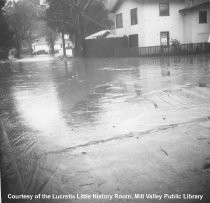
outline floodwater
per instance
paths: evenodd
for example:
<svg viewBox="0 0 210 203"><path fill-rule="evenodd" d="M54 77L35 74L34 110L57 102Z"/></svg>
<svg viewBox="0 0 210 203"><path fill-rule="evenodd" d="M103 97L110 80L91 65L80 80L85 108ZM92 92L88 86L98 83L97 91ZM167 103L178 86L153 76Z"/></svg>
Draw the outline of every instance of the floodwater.
<svg viewBox="0 0 210 203"><path fill-rule="evenodd" d="M63 153L77 148L121 138L136 132L143 132L161 126L179 123L206 116L208 114L210 93L210 55L203 55L199 56L174 57L152 58L86 59L68 59L64 60L43 56L10 62L0 63L0 115L3 121L26 192L35 194L39 192L57 190L51 181L50 185L51 189L46 189L48 183L43 175L46 171L53 175L61 176L55 172L58 166L54 158L49 158L51 154ZM72 171L66 171L70 178ZM62 163L66 160L58 160ZM168 115L171 119L167 120Z"/></svg>

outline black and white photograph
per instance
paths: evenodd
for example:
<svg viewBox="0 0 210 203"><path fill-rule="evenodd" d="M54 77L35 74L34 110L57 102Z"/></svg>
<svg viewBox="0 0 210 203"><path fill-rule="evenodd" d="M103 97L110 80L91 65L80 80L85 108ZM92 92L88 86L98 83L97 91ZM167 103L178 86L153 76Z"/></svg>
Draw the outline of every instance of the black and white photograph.
<svg viewBox="0 0 210 203"><path fill-rule="evenodd" d="M0 0L0 203L210 203L210 0Z"/></svg>

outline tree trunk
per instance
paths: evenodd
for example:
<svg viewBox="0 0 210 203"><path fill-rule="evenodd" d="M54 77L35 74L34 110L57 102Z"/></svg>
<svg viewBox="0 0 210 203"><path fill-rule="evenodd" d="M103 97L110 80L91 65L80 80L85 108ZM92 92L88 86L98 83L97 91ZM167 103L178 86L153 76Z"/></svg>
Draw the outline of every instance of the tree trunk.
<svg viewBox="0 0 210 203"><path fill-rule="evenodd" d="M62 31L62 37L63 51L63 56L66 57L66 53L65 40L64 33Z"/></svg>
<svg viewBox="0 0 210 203"><path fill-rule="evenodd" d="M76 57L80 57L81 55L81 51L80 48L81 50L80 43L79 41L81 40L77 37L79 36L75 36L75 55Z"/></svg>
<svg viewBox="0 0 210 203"><path fill-rule="evenodd" d="M84 34L85 36L84 31L84 16L81 15L80 18L80 44L82 51L81 49L81 54L83 57L86 56L86 46L85 39Z"/></svg>
<svg viewBox="0 0 210 203"><path fill-rule="evenodd" d="M9 51L8 49L4 47L0 47L0 59L8 59Z"/></svg>
<svg viewBox="0 0 210 203"><path fill-rule="evenodd" d="M85 57L86 55L86 42L84 38L82 40L82 56Z"/></svg>
<svg viewBox="0 0 210 203"><path fill-rule="evenodd" d="M52 39L50 42L50 51L53 56L55 54L54 45L54 41Z"/></svg>
<svg viewBox="0 0 210 203"><path fill-rule="evenodd" d="M31 33L30 33L28 42L30 54L32 57L33 53L32 42L32 38Z"/></svg>
<svg viewBox="0 0 210 203"><path fill-rule="evenodd" d="M21 46L20 42L17 42L16 45L16 53L15 57L18 59L20 59L21 51Z"/></svg>
<svg viewBox="0 0 210 203"><path fill-rule="evenodd" d="M30 55L33 56L33 51L32 44L32 40L31 38L29 43L30 49Z"/></svg>

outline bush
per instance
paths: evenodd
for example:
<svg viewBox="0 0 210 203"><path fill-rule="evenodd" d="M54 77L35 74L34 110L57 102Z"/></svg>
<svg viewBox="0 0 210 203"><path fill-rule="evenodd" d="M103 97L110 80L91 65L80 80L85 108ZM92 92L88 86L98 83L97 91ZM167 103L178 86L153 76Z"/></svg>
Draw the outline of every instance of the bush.
<svg viewBox="0 0 210 203"><path fill-rule="evenodd" d="M8 57L8 51L6 50L4 50L0 48L0 59L7 59Z"/></svg>
<svg viewBox="0 0 210 203"><path fill-rule="evenodd" d="M171 45L174 47L178 47L180 44L180 42L176 39L171 39Z"/></svg>
<svg viewBox="0 0 210 203"><path fill-rule="evenodd" d="M181 45L179 41L176 39L171 39L171 46L174 48L175 52L180 52L181 50L180 44Z"/></svg>

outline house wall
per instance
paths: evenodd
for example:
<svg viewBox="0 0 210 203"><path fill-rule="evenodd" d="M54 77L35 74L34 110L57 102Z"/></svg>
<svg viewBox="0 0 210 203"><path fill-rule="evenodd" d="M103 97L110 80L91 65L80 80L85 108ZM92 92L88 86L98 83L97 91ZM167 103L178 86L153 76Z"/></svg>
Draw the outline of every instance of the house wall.
<svg viewBox="0 0 210 203"><path fill-rule="evenodd" d="M59 52L58 53L57 55L62 56L63 54L63 52L62 43L56 43L54 46L54 50ZM66 56L72 57L73 55L72 47L71 49L69 48L67 49L66 50ZM66 42L65 45L66 48L70 46L71 43L70 42Z"/></svg>
<svg viewBox="0 0 210 203"><path fill-rule="evenodd" d="M162 1L149 0L151 1L145 1L143 8L143 15L144 27L143 46L160 46L160 32L162 32L169 31L170 39L175 39L183 43L183 20L182 16L179 12L179 10L184 8L185 4L186 3L182 0L170 0L169 3L170 11L170 15L168 16L159 16L159 3Z"/></svg>
<svg viewBox="0 0 210 203"><path fill-rule="evenodd" d="M73 56L73 52L72 49L66 49L66 56L71 57ZM63 49L60 49L58 54L56 55L61 56L63 55Z"/></svg>
<svg viewBox="0 0 210 203"><path fill-rule="evenodd" d="M141 46L142 40L140 37L141 33L142 35L143 21L140 19L143 19L143 11L142 7L143 3L138 3L134 1L125 1L119 8L116 14L122 13L123 15L123 27L121 28L117 28L115 34L117 37L121 37L125 35L139 34L139 46ZM138 20L138 24L134 25L131 25L130 12L131 9L135 9L133 8L137 8ZM116 26L116 20L115 22L115 28Z"/></svg>
<svg viewBox="0 0 210 203"><path fill-rule="evenodd" d="M130 1L126 1L120 6L116 12L116 14L123 13L123 28L116 29L116 36L121 36L125 35L138 34L139 40L139 46L160 46L160 32L169 31L170 33L170 39L178 39L182 44L184 40L183 33L183 20L182 15L178 12L185 7L185 0L170 0L170 16L159 16L159 3L165 0L143 0L140 2ZM130 10L137 7L138 9L138 25L131 25L130 20Z"/></svg>
<svg viewBox="0 0 210 203"><path fill-rule="evenodd" d="M33 44L33 51L34 53L40 51L46 51L44 52L48 53L50 52L50 48L48 44L47 43L45 44ZM54 46L54 50L56 51L63 52L63 49L61 45L62 45L62 41L61 43L56 43ZM70 46L71 44L71 42L67 41L65 45L66 48ZM67 55L72 55L72 49L70 50L69 48L68 52L69 54Z"/></svg>
<svg viewBox="0 0 210 203"><path fill-rule="evenodd" d="M43 50L48 53L49 51L49 46L47 45L34 45L33 48L33 52L43 51Z"/></svg>
<svg viewBox="0 0 210 203"><path fill-rule="evenodd" d="M57 43L54 45L54 49L57 50L64 49L62 47L62 43ZM70 46L72 44L68 42L65 42L65 46L66 48Z"/></svg>
<svg viewBox="0 0 210 203"><path fill-rule="evenodd" d="M184 43L192 43L207 42L210 34L210 8L206 7L201 8L188 11L183 14L184 22ZM207 23L201 24L199 24L199 11L207 11Z"/></svg>
<svg viewBox="0 0 210 203"><path fill-rule="evenodd" d="M55 50L58 50L62 49L61 45L63 44L55 44L54 47Z"/></svg>

